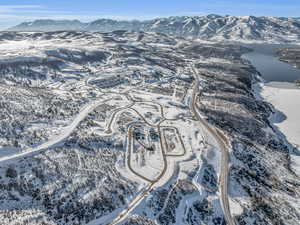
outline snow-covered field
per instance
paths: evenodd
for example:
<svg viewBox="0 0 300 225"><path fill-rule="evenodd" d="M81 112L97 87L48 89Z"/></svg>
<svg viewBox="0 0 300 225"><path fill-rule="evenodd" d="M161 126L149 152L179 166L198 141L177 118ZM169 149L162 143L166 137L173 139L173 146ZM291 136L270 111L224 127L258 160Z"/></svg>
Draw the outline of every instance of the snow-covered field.
<svg viewBox="0 0 300 225"><path fill-rule="evenodd" d="M299 149L300 145L300 118L299 114L300 106L300 88L297 88L295 84L273 82L263 86L261 94L264 99L269 102L275 107L276 111L270 118L271 121L287 139L290 143ZM292 153L292 160L296 165L297 171L300 175L300 157Z"/></svg>
<svg viewBox="0 0 300 225"><path fill-rule="evenodd" d="M17 225L68 225L91 224L158 225L233 224L230 217L235 217L237 224L258 225L298 225L298 202L295 198L298 181L285 166L289 163L284 138L272 131L268 118L273 108L252 96L251 83L256 70L240 58L242 50L238 45L193 43L187 40L172 38L162 34L128 31L116 31L107 33L69 32L31 33L18 33L4 36L0 48L3 52L0 63L0 224ZM296 111L300 105L289 105L295 114L290 115L274 103L276 107L292 121L298 121ZM217 127L218 134L206 127L200 117L205 118L211 127ZM296 94L283 97L295 101L300 97ZM298 143L297 134L289 139L291 143ZM268 94L278 100L276 89ZM229 153L230 163L225 152Z"/></svg>

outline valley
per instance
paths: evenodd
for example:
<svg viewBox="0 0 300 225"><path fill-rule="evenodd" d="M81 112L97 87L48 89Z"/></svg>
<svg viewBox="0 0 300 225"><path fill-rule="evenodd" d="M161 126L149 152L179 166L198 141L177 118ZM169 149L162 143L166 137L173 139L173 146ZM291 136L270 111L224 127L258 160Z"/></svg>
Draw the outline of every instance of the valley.
<svg viewBox="0 0 300 225"><path fill-rule="evenodd" d="M242 55L250 50L237 44L221 43L208 43L151 32L118 30L105 32L69 31L37 32L2 32L0 48L2 52L0 59L0 104L4 110L0 112L1 121L0 156L0 218L4 224L59 225L104 225L113 224L136 225L206 224L211 225L236 224L297 224L299 220L299 188L298 173L291 165L289 142L274 129L269 120L274 110L270 104L257 97L255 87L260 81L259 72Z"/></svg>

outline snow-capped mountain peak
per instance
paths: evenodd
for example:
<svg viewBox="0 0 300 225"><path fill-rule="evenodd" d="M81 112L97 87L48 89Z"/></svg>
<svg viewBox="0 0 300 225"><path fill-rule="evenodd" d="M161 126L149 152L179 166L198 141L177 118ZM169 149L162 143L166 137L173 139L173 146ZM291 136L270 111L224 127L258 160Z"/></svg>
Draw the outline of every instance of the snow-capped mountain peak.
<svg viewBox="0 0 300 225"><path fill-rule="evenodd" d="M165 18L157 18L152 20L142 21L132 20L134 21L122 21L110 19L100 19L87 23L83 23L77 20L70 21L66 20L57 21L53 20L38 20L31 22L27 22L8 29L10 31L48 31L71 30L102 31L125 30L138 30L154 32L158 32L188 38L210 40L214 41L218 40L247 41L265 41L280 42L295 41L299 39L300 33L300 18L294 18L273 17L239 16L221 16L212 14L205 16L176 16Z"/></svg>

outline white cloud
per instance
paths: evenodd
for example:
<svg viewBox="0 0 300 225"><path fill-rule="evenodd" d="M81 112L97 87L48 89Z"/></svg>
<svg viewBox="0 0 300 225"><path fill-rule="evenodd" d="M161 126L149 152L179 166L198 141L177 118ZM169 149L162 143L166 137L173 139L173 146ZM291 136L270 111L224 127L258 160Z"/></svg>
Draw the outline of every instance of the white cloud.
<svg viewBox="0 0 300 225"><path fill-rule="evenodd" d="M44 9L43 8L45 7L41 5L0 5L0 12L3 13L8 13L19 12L25 10Z"/></svg>
<svg viewBox="0 0 300 225"><path fill-rule="evenodd" d="M27 9L40 8L44 8L44 6L40 5L0 5L0 9Z"/></svg>

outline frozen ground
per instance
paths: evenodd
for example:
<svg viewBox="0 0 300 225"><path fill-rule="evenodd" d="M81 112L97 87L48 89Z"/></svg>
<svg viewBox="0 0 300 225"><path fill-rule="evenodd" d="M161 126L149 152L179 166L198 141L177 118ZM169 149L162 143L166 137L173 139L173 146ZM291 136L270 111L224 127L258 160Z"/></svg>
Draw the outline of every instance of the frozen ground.
<svg viewBox="0 0 300 225"><path fill-rule="evenodd" d="M281 225L288 221L285 225L297 224L297 194L296 189L297 181L285 166L289 164L285 143L271 128L268 119L272 111L270 106L254 97L251 87L256 70L240 58L243 47L235 45L191 42L183 39L176 39L163 34L128 31L117 31L104 33L73 32L21 33L5 34L0 42L0 49L3 53L0 62L0 174L0 221L6 225L79 225L83 224L170 225L196 225L200 224L215 225L234 224L232 216L242 224L248 220L257 225Z"/></svg>
<svg viewBox="0 0 300 225"><path fill-rule="evenodd" d="M273 124L286 136L287 140L299 150L300 148L300 118L299 114L300 106L300 89L295 86L297 85L286 83L270 83L263 86L261 94L264 98L274 106L277 111L272 115L270 119ZM293 155L291 156L296 166L295 169L297 169L298 174L300 174L300 155Z"/></svg>

